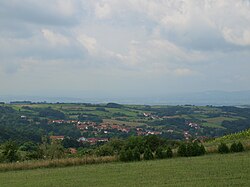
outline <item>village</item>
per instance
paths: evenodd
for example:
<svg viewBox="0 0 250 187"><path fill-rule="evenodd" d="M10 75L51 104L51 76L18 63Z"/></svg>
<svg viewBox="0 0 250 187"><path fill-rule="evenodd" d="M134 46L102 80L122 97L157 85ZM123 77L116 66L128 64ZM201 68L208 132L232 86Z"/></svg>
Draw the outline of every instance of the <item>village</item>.
<svg viewBox="0 0 250 187"><path fill-rule="evenodd" d="M52 125L55 124L66 124L75 126L75 128L79 129L81 133L83 136L79 137L76 141L83 143L88 143L92 145L99 143L108 142L110 138L115 137L119 134L120 136L125 137L133 135L137 136L160 135L166 134L170 134L174 133L174 129L164 128L158 129L153 127L146 124L142 126L133 126L123 123L125 124L120 124L112 122L103 122L98 124L98 123L90 121L68 120L49 120L48 123ZM189 122L185 124L190 128L196 130L200 129L200 127L197 123ZM154 119L162 119L156 115L152 115L149 113L143 113L143 116L147 118ZM183 132L182 136L187 140L191 138L193 136L188 132L190 131L183 131ZM51 139L55 139L62 140L65 138L63 134L59 136L51 136ZM163 118L167 118L165 115Z"/></svg>

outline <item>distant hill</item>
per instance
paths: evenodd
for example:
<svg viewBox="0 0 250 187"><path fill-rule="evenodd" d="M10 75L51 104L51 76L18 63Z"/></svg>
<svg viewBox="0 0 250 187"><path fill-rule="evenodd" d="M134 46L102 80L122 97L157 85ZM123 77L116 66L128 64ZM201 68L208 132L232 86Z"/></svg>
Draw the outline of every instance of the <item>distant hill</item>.
<svg viewBox="0 0 250 187"><path fill-rule="evenodd" d="M227 106L232 105L236 106L241 105L246 105L250 106L250 90L246 91L236 91L232 92L222 91L216 91L194 92L185 93L169 94L163 94L155 96L144 96L124 97L120 96L112 97L104 95L83 97L84 96L74 97L63 97L58 96L54 97L40 96L0 96L0 101L8 102L13 101L27 100L35 102L41 102L45 101L50 102L61 102L70 103L68 102L77 103L111 103L132 104L136 104L159 105L183 105L187 104L196 105L223 105Z"/></svg>

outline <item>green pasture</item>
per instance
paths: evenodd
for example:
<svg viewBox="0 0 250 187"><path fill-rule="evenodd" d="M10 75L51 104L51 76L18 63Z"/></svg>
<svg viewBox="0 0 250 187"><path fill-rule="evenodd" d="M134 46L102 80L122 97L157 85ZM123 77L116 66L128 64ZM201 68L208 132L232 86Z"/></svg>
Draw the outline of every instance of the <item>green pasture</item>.
<svg viewBox="0 0 250 187"><path fill-rule="evenodd" d="M45 186L49 187L74 186L98 186L102 187L133 186L163 186L161 187L170 186L201 186L205 187L216 186L250 186L250 152L245 152L243 153L221 155L215 154L198 157L180 158L150 161L146 161L126 163L110 163L95 165L88 165L64 168L44 169L40 169L19 171L1 172L0 175L0 186L3 187L40 187Z"/></svg>

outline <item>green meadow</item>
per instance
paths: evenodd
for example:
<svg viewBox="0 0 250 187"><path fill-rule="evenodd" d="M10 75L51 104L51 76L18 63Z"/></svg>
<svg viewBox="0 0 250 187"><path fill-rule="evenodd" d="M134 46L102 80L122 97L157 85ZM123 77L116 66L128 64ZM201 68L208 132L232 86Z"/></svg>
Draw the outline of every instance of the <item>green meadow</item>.
<svg viewBox="0 0 250 187"><path fill-rule="evenodd" d="M0 187L13 187L17 186L28 187L46 186L50 187L57 186L100 186L104 187L131 186L199 186L250 186L250 151L242 153L230 154L222 155L214 154L198 157L178 158L159 160L124 163L119 162L115 163L97 164L62 168L44 169L39 169L18 171L0 172Z"/></svg>

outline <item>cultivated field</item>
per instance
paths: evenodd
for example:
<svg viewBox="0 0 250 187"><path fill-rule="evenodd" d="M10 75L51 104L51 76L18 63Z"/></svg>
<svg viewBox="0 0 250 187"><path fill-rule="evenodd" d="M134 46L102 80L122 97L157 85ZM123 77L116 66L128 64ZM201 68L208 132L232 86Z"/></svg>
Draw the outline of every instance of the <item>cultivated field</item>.
<svg viewBox="0 0 250 187"><path fill-rule="evenodd" d="M250 186L250 152L245 152L243 153L221 155L215 154L198 157L184 158L178 158L163 160L148 161L127 163L111 163L95 165L89 165L73 167L49 169L42 169L19 171L4 172L0 173L0 187L19 186L26 187L45 186L108 186L106 187L115 186L190 186Z"/></svg>

